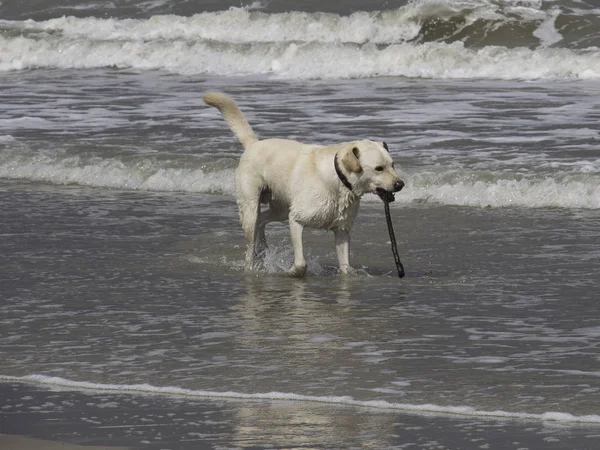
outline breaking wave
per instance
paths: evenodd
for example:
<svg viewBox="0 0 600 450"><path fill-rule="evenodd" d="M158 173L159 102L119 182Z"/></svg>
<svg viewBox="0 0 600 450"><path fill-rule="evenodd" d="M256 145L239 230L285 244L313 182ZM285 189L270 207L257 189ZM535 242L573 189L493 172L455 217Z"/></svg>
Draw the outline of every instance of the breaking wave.
<svg viewBox="0 0 600 450"><path fill-rule="evenodd" d="M176 191L234 195L234 172L237 159L232 158L209 163L175 157L167 160L142 156L104 158L76 156L58 152L41 153L35 152L30 153L5 151L0 154L0 178L44 182L61 185L75 184L83 186L146 191ZM507 207L511 206L531 208L550 207L600 209L600 179L595 171L589 172L587 166L583 169L550 174L538 172L527 175L511 176L504 171L484 170L450 169L437 172L417 171L402 175L408 186L396 196L396 204L406 204L414 202L477 207ZM368 202L378 201L376 196L367 195L364 200Z"/></svg>
<svg viewBox="0 0 600 450"><path fill-rule="evenodd" d="M288 79L358 78L394 76L452 79L463 78L522 79L600 79L600 19L597 11L577 2L572 6L560 5L556 2L477 0L419 0L393 10L365 12L359 11L348 15L300 12L272 13L239 8L190 16L160 15L145 19L87 18L64 17L41 21L0 21L0 71L42 68L86 68L111 67L141 70L163 70L183 74L238 75L266 75Z"/></svg>
<svg viewBox="0 0 600 450"><path fill-rule="evenodd" d="M234 168L226 169L219 169L220 163L212 167L199 163L191 166L187 161L155 160L146 157L116 158L84 157L50 152L25 155L21 152L7 152L0 153L0 178L41 182L62 185L76 185L131 190L154 191L176 191L233 194L233 180Z"/></svg>

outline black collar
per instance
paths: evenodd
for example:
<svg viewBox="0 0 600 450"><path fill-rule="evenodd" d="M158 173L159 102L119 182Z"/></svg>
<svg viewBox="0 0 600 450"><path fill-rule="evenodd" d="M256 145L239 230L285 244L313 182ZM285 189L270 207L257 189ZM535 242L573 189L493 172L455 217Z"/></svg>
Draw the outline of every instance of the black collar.
<svg viewBox="0 0 600 450"><path fill-rule="evenodd" d="M347 178L342 172L339 166L338 161L338 157L337 152L334 159L334 167L337 174L342 183L351 191L353 190L352 184L351 184Z"/></svg>

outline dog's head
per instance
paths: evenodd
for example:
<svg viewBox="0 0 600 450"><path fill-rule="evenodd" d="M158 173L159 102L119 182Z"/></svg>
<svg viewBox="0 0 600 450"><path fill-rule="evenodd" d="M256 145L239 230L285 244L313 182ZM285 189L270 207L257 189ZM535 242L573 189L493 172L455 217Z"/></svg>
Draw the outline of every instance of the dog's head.
<svg viewBox="0 0 600 450"><path fill-rule="evenodd" d="M351 176L351 182L355 191L360 195L367 193L376 193L382 200L390 202L394 200L394 193L400 191L405 185L398 175L394 167L394 163L389 153L386 142L376 142L367 140L348 142L338 154L341 165Z"/></svg>

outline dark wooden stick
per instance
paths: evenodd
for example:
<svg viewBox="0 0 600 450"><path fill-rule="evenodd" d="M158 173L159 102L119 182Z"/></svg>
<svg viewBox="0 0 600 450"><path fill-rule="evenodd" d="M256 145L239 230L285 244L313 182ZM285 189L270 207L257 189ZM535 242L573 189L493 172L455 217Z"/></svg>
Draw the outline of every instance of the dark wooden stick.
<svg viewBox="0 0 600 450"><path fill-rule="evenodd" d="M384 203L386 218L392 249L394 259L398 273L398 278L402 278L406 275L402 264L399 257L395 235L393 228L388 201L384 201Z"/></svg>

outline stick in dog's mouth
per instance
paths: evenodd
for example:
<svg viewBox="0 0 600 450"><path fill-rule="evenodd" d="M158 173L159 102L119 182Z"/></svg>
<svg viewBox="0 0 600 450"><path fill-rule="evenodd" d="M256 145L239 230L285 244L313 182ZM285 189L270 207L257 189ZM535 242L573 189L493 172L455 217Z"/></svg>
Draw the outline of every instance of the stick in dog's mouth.
<svg viewBox="0 0 600 450"><path fill-rule="evenodd" d="M399 278L404 278L405 274L404 268L400 260L395 235L393 228L391 216L389 206L389 201L384 200L384 205L386 220L388 228L392 250L397 271ZM393 200L393 194L391 194L392 198Z"/></svg>
<svg viewBox="0 0 600 450"><path fill-rule="evenodd" d="M393 228L391 216L389 207L389 203L393 202L395 199L394 193L401 191L404 186L404 181L399 181L394 184L394 192L379 188L376 189L377 195L381 198L384 203L385 212L393 255L399 278L403 278L405 274L404 268L399 257L395 235Z"/></svg>
<svg viewBox="0 0 600 450"><path fill-rule="evenodd" d="M386 190L382 188L376 188L376 192L379 197L386 203L392 203L395 199L395 193L401 191L406 184L401 180L397 180L394 184L393 190Z"/></svg>
<svg viewBox="0 0 600 450"><path fill-rule="evenodd" d="M395 201L395 197L394 192L388 191L384 189L380 188L376 188L376 193L384 202L389 203Z"/></svg>

